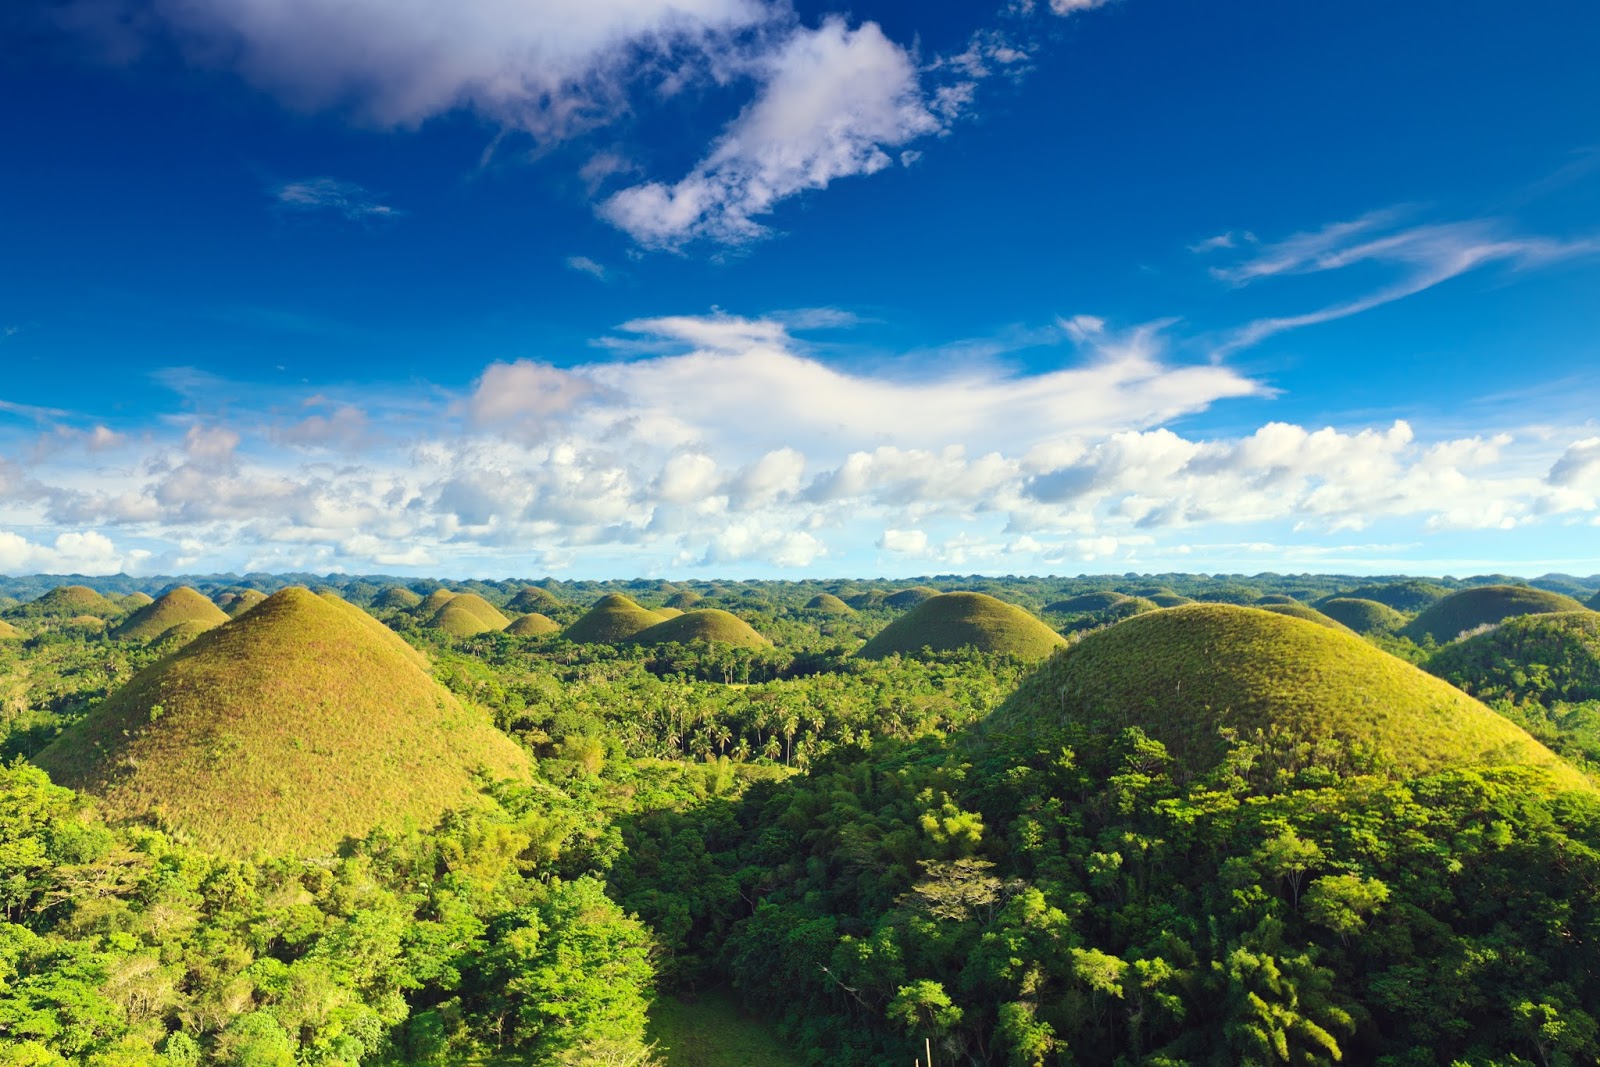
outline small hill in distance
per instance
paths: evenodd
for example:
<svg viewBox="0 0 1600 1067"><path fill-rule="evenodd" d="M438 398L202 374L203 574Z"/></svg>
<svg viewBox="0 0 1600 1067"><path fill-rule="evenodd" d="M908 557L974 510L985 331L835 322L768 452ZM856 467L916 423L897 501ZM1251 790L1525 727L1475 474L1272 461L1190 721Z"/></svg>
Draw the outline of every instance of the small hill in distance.
<svg viewBox="0 0 1600 1067"><path fill-rule="evenodd" d="M1600 613L1587 610L1576 612L1530 614L1507 619L1492 630L1442 648L1426 663L1426 670L1481 699L1533 700L1542 703L1600 700Z"/></svg>
<svg viewBox="0 0 1600 1067"><path fill-rule="evenodd" d="M523 615L511 621L503 632L516 637L540 637L559 632L561 628L558 623L543 614L535 612Z"/></svg>
<svg viewBox="0 0 1600 1067"><path fill-rule="evenodd" d="M880 609L886 607L887 595L883 590L867 590L842 597L848 606L857 611L867 611Z"/></svg>
<svg viewBox="0 0 1600 1067"><path fill-rule="evenodd" d="M1296 618L1322 626L1354 633L1354 631L1324 613L1292 599L1285 602L1276 602L1258 605L1264 610L1289 617Z"/></svg>
<svg viewBox="0 0 1600 1067"><path fill-rule="evenodd" d="M1392 775L1409 777L1458 766L1513 763L1547 768L1561 787L1589 789L1588 780L1512 723L1455 688L1350 634L1261 609L1201 604L1146 614L1087 636L1035 672L984 724L983 734L1031 736L1069 721L1100 735L1136 726L1163 743L1180 767L1196 773L1212 768L1225 754L1224 728L1248 740L1262 734L1293 770L1305 753L1334 742L1371 751Z"/></svg>
<svg viewBox="0 0 1600 1067"><path fill-rule="evenodd" d="M1349 597L1336 597L1319 601L1318 606L1321 613L1359 634L1388 634L1396 632L1405 626L1407 619L1404 614L1378 601Z"/></svg>
<svg viewBox="0 0 1600 1067"><path fill-rule="evenodd" d="M1431 605L1399 632L1419 644L1429 637L1439 644L1445 644L1482 626L1491 625L1516 616L1585 610L1582 604L1568 596L1524 586L1492 585L1466 589L1450 594Z"/></svg>
<svg viewBox="0 0 1600 1067"><path fill-rule="evenodd" d="M113 638L126 641L151 642L181 624L194 624L204 629L225 624L230 619L223 610L192 588L181 586L169 591L151 603L139 609L111 632Z"/></svg>
<svg viewBox="0 0 1600 1067"><path fill-rule="evenodd" d="M853 614L855 610L834 594L822 593L811 598L805 605L805 610L831 615L846 615Z"/></svg>
<svg viewBox="0 0 1600 1067"><path fill-rule="evenodd" d="M1295 598L1285 594L1267 594L1255 599L1254 606L1262 607L1295 605L1301 603Z"/></svg>
<svg viewBox="0 0 1600 1067"><path fill-rule="evenodd" d="M696 641L723 644L747 648L770 647L771 642L735 615L720 609L696 609L665 620L632 635L631 642L644 645L655 645L671 643L686 644Z"/></svg>
<svg viewBox="0 0 1600 1067"><path fill-rule="evenodd" d="M373 607L382 610L408 610L418 607L422 601L422 597L413 591L403 586L390 586L381 591L372 601Z"/></svg>
<svg viewBox="0 0 1600 1067"><path fill-rule="evenodd" d="M424 619L430 618L438 612L446 603L455 598L458 594L448 589L440 588L430 593L416 605L415 614Z"/></svg>
<svg viewBox="0 0 1600 1067"><path fill-rule="evenodd" d="M896 654L915 658L926 648L936 652L953 651L970 646L984 652L1010 655L1023 659L1041 659L1066 643L1064 638L1026 610L982 593L953 591L930 598L884 628L855 654L864 659L880 659Z"/></svg>
<svg viewBox="0 0 1600 1067"><path fill-rule="evenodd" d="M149 646L163 653L169 653L188 644L197 637L216 626L190 621L176 624L148 642Z"/></svg>
<svg viewBox="0 0 1600 1067"><path fill-rule="evenodd" d="M477 594L466 593L451 597L426 623L429 628L441 630L457 637L464 637L486 632L503 630L509 622L505 615Z"/></svg>
<svg viewBox="0 0 1600 1067"><path fill-rule="evenodd" d="M225 593L216 598L216 604L230 618L236 618L267 599L267 595L258 589L247 589L242 591Z"/></svg>
<svg viewBox="0 0 1600 1067"><path fill-rule="evenodd" d="M144 592L135 592L117 599L116 603L125 610L130 612L153 603L154 598Z"/></svg>
<svg viewBox="0 0 1600 1067"><path fill-rule="evenodd" d="M926 586L919 585L910 587L893 592L883 598L884 605L892 609L903 611L912 609L929 599L940 594L939 590Z"/></svg>
<svg viewBox="0 0 1600 1067"><path fill-rule="evenodd" d="M699 594L691 590L680 590L667 598L665 605L671 608L675 608L681 611L687 611L692 609L704 598Z"/></svg>
<svg viewBox="0 0 1600 1067"><path fill-rule="evenodd" d="M53 589L34 600L9 609L6 613L7 617L15 619L69 620L80 616L91 616L102 620L123 615L126 609L86 586L65 586Z"/></svg>
<svg viewBox="0 0 1600 1067"><path fill-rule="evenodd" d="M409 820L430 826L446 808L469 803L475 793L473 773L480 766L496 776L523 776L529 764L522 750L427 675L415 651L370 616L337 598L288 587L237 620L208 631L177 652L146 668L34 758L55 781L98 797L110 818L152 821L213 850L246 857L257 850L325 855L347 837L361 836L377 826L399 827Z"/></svg>
<svg viewBox="0 0 1600 1067"><path fill-rule="evenodd" d="M630 598L621 594L608 594L600 599L591 609L567 628L563 636L574 643L591 643L612 644L627 640L636 634L663 621L662 616L643 608Z"/></svg>
<svg viewBox="0 0 1600 1067"><path fill-rule="evenodd" d="M1335 594L1341 598L1372 600L1401 612L1410 614L1422 611L1450 594L1450 590L1437 584L1417 579L1406 579L1394 582L1368 585Z"/></svg>
<svg viewBox="0 0 1600 1067"><path fill-rule="evenodd" d="M519 614L541 613L561 609L563 602L546 589L536 586L526 586L519 590L507 604L507 610Z"/></svg>
<svg viewBox="0 0 1600 1067"><path fill-rule="evenodd" d="M1153 592L1144 597L1159 608L1171 608L1195 603L1194 599L1171 592Z"/></svg>
<svg viewBox="0 0 1600 1067"><path fill-rule="evenodd" d="M1109 590L1084 593L1064 598L1045 605L1044 611L1053 614L1076 614L1101 612L1131 598L1126 594Z"/></svg>

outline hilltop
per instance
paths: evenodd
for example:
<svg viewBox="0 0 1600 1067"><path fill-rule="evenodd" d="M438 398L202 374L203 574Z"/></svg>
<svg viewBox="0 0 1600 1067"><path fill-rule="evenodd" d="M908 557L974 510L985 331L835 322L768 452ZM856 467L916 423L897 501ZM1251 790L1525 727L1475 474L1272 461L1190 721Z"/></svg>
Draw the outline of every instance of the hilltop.
<svg viewBox="0 0 1600 1067"><path fill-rule="evenodd" d="M1319 609L1324 615L1361 634L1395 633L1406 625L1406 615L1378 601L1352 597L1337 597L1319 601Z"/></svg>
<svg viewBox="0 0 1600 1067"><path fill-rule="evenodd" d="M1407 579L1388 583L1365 585L1336 594L1339 598L1372 600L1401 612L1412 613L1421 611L1449 595L1451 591L1444 586L1418 579Z"/></svg>
<svg viewBox="0 0 1600 1067"><path fill-rule="evenodd" d="M523 637L532 637L543 636L557 632L561 629L560 625L548 617L540 613L529 613L512 620L503 632L509 635Z"/></svg>
<svg viewBox="0 0 1600 1067"><path fill-rule="evenodd" d="M1396 776L1408 777L1456 766L1509 763L1549 767L1564 786L1587 788L1587 780L1519 728L1455 688L1349 634L1260 609L1197 604L1143 615L1088 636L1041 667L985 723L985 733L1030 733L1070 722L1101 735L1136 726L1165 745L1181 767L1200 772L1216 764L1225 751L1222 729L1250 738L1264 734L1278 759L1291 768L1306 762L1311 751L1339 742L1353 755L1365 751Z"/></svg>
<svg viewBox="0 0 1600 1067"><path fill-rule="evenodd" d="M1257 603L1263 610L1313 623L1322 626L1347 632L1355 632L1326 614L1290 598L1287 602Z"/></svg>
<svg viewBox="0 0 1600 1067"><path fill-rule="evenodd" d="M452 596L431 617L426 624L430 628L444 631L454 636L463 637L485 632L503 630L511 621L491 604L476 594L466 593Z"/></svg>
<svg viewBox="0 0 1600 1067"><path fill-rule="evenodd" d="M186 624L203 629L222 625L229 621L228 614L198 592L188 587L178 587L138 610L110 633L112 637L121 640L148 642L161 637L174 628Z"/></svg>
<svg viewBox="0 0 1600 1067"><path fill-rule="evenodd" d="M630 639L637 644L651 645L671 643L687 644L693 641L704 641L748 648L768 647L771 642L735 615L721 609L696 609L658 623L633 635Z"/></svg>
<svg viewBox="0 0 1600 1067"><path fill-rule="evenodd" d="M619 594L609 594L596 603L591 609L566 629L564 636L567 640L577 643L615 643L626 640L634 635L663 621L663 616L643 608L626 596Z"/></svg>
<svg viewBox="0 0 1600 1067"><path fill-rule="evenodd" d="M918 585L892 592L883 598L884 605L895 610L909 610L934 597L940 595L940 591L931 587Z"/></svg>
<svg viewBox="0 0 1600 1067"><path fill-rule="evenodd" d="M1426 663L1427 671L1482 699L1498 699L1575 702L1600 699L1600 613L1586 610L1577 612L1532 614L1507 619L1493 630L1443 648Z"/></svg>
<svg viewBox="0 0 1600 1067"><path fill-rule="evenodd" d="M536 586L527 586L518 591L507 604L507 610L521 614L543 613L563 607L563 602L546 589Z"/></svg>
<svg viewBox="0 0 1600 1067"><path fill-rule="evenodd" d="M1430 606L1399 632L1419 644L1429 637L1442 645L1481 626L1494 624L1515 616L1585 610L1581 603L1565 595L1524 586L1492 585L1462 590L1448 595Z"/></svg>
<svg viewBox="0 0 1600 1067"><path fill-rule="evenodd" d="M10 619L25 619L67 620L82 616L91 616L102 620L123 615L126 609L87 586L75 585L54 588L36 599L8 609L5 614Z"/></svg>
<svg viewBox="0 0 1600 1067"><path fill-rule="evenodd" d="M1066 642L1060 635L1025 610L985 594L970 592L951 592L932 597L889 624L856 653L863 659L880 659L894 654L917 656L927 647L936 652L972 647L984 652L1012 655L1024 659L1041 659Z"/></svg>
<svg viewBox="0 0 1600 1067"><path fill-rule="evenodd" d="M521 776L529 765L521 750L424 673L419 655L380 623L343 601L288 587L239 619L202 634L184 648L144 670L34 758L58 783L96 795L111 818L152 820L215 850L242 856L257 850L323 853L380 825L397 827L409 819L428 826L447 808L469 802L474 793L472 773L480 765L498 776Z"/></svg>
<svg viewBox="0 0 1600 1067"><path fill-rule="evenodd" d="M390 586L378 594L372 601L373 607L384 610L408 610L418 607L422 601L422 597L410 589L402 586Z"/></svg>
<svg viewBox="0 0 1600 1067"><path fill-rule="evenodd" d="M805 604L805 610L834 615L845 615L854 614L854 610L842 600L833 594L823 593L815 596Z"/></svg>
<svg viewBox="0 0 1600 1067"><path fill-rule="evenodd" d="M417 615L424 618L430 618L438 612L446 603L455 598L458 594L448 589L440 588L430 593L417 604L414 610Z"/></svg>

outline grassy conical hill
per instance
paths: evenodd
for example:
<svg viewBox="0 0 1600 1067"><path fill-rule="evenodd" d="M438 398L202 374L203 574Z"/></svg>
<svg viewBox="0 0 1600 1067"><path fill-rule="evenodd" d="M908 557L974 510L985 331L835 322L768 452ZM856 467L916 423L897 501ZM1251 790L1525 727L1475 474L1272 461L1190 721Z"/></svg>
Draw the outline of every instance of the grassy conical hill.
<svg viewBox="0 0 1600 1067"><path fill-rule="evenodd" d="M216 603L229 618L236 618L263 602L268 598L266 593L256 589L247 589L234 593L227 593L217 598Z"/></svg>
<svg viewBox="0 0 1600 1067"><path fill-rule="evenodd" d="M21 639L25 636L23 632L4 620L0 620L0 640L16 640Z"/></svg>
<svg viewBox="0 0 1600 1067"><path fill-rule="evenodd" d="M1372 755L1396 776L1410 776L1462 765L1513 763L1548 767L1564 787L1589 788L1586 779L1519 728L1464 693L1355 636L1261 609L1201 604L1146 614L1090 635L1040 668L986 721L985 732L1030 734L1040 728L1072 721L1096 733L1114 733L1135 725L1165 745L1181 766L1198 772L1214 766L1224 753L1223 729L1248 739L1265 734L1277 758L1292 769L1305 763L1307 750L1335 742Z"/></svg>
<svg viewBox="0 0 1600 1067"><path fill-rule="evenodd" d="M842 597L853 610L863 611L876 610L886 606L887 596L882 590L869 590Z"/></svg>
<svg viewBox="0 0 1600 1067"><path fill-rule="evenodd" d="M507 610L521 614L540 613L561 608L563 602L547 590L536 586L529 586L520 589L507 605Z"/></svg>
<svg viewBox="0 0 1600 1067"><path fill-rule="evenodd" d="M415 609L415 614L423 618L431 618L447 603L459 594L447 589L439 588L430 593L418 603Z"/></svg>
<svg viewBox="0 0 1600 1067"><path fill-rule="evenodd" d="M1285 594L1267 594L1255 599L1254 606L1263 607L1293 605L1301 603L1295 598Z"/></svg>
<svg viewBox="0 0 1600 1067"><path fill-rule="evenodd" d="M1318 602L1321 613L1360 634L1394 633L1406 624L1406 617L1394 609L1377 601L1347 597L1337 597Z"/></svg>
<svg viewBox="0 0 1600 1067"><path fill-rule="evenodd" d="M169 653L188 644L205 632L215 628L216 626L191 621L177 623L147 643L152 647L159 650L164 654Z"/></svg>
<svg viewBox="0 0 1600 1067"><path fill-rule="evenodd" d="M1437 584L1415 579L1409 579L1395 582L1364 586L1336 595L1343 598L1373 600L1401 612L1412 613L1422 611L1450 594L1450 590Z"/></svg>
<svg viewBox="0 0 1600 1067"><path fill-rule="evenodd" d="M430 661L424 654L412 646L382 622L332 592L317 594L321 600L340 612L350 621L366 630L371 638L383 645L396 655L406 658L425 673L431 670Z"/></svg>
<svg viewBox="0 0 1600 1067"><path fill-rule="evenodd" d="M175 626L187 623L193 623L206 628L223 625L229 617L218 607L200 593L189 587L177 587L139 610L111 632L113 637L120 640L148 642L160 637Z"/></svg>
<svg viewBox="0 0 1600 1067"><path fill-rule="evenodd" d="M387 610L408 610L418 607L421 603L423 598L413 591L402 586L392 586L385 589L376 596L372 603L375 608Z"/></svg>
<svg viewBox="0 0 1600 1067"><path fill-rule="evenodd" d="M63 632L91 635L103 633L107 628L107 623L105 619L92 615L78 615L56 623L56 628Z"/></svg>
<svg viewBox="0 0 1600 1067"><path fill-rule="evenodd" d="M1026 659L1041 659L1066 642L1060 635L1023 609L978 592L951 592L933 597L892 622L856 653L864 659L880 659L890 655L917 656L925 647L937 651L950 651L970 646L984 652L1008 654Z"/></svg>
<svg viewBox="0 0 1600 1067"><path fill-rule="evenodd" d="M1090 613L1103 611L1131 598L1125 594L1112 591L1097 591L1077 595L1058 600L1046 605L1044 609L1047 613L1067 614Z"/></svg>
<svg viewBox="0 0 1600 1067"><path fill-rule="evenodd" d="M685 610L674 607L667 606L650 610L660 618L664 620L680 617L685 614Z"/></svg>
<svg viewBox="0 0 1600 1067"><path fill-rule="evenodd" d="M1439 650L1426 665L1427 670L1481 699L1499 699L1576 702L1600 699L1600 613L1586 610L1578 612L1535 614L1507 619L1493 630Z"/></svg>
<svg viewBox="0 0 1600 1067"><path fill-rule="evenodd" d="M854 610L842 600L833 594L823 593L815 596L804 606L806 610L832 615L846 615L853 614Z"/></svg>
<svg viewBox="0 0 1600 1067"><path fill-rule="evenodd" d="M663 621L661 616L645 609L629 598L620 594L609 594L596 603L591 609L566 629L564 635L567 640L579 643L615 643L627 640L636 634Z"/></svg>
<svg viewBox="0 0 1600 1067"><path fill-rule="evenodd" d="M84 586L66 586L53 589L34 600L14 607L6 613L12 618L35 618L66 620L81 616L91 616L101 619L121 616L125 609L94 590Z"/></svg>
<svg viewBox="0 0 1600 1067"><path fill-rule="evenodd" d="M1516 616L1585 610L1580 602L1564 595L1522 586L1494 585L1461 590L1438 601L1424 611L1400 632L1418 643L1428 637L1442 644L1452 641L1464 633Z"/></svg>
<svg viewBox="0 0 1600 1067"><path fill-rule="evenodd" d="M1296 601L1291 600L1287 603L1273 603L1260 605L1263 610L1313 623L1322 626L1346 632L1355 632L1348 627L1322 612Z"/></svg>
<svg viewBox="0 0 1600 1067"><path fill-rule="evenodd" d="M636 643L648 645L674 643L687 644L696 640L750 648L767 647L772 643L735 615L719 609L697 609L666 620L634 634L630 640Z"/></svg>
<svg viewBox="0 0 1600 1067"><path fill-rule="evenodd" d="M144 592L135 592L120 598L116 601L122 609L130 612L135 611L154 602L154 598Z"/></svg>
<svg viewBox="0 0 1600 1067"><path fill-rule="evenodd" d="M1171 592L1158 592L1149 595L1145 598L1160 608L1168 608L1182 606L1195 603L1193 599Z"/></svg>
<svg viewBox="0 0 1600 1067"><path fill-rule="evenodd" d="M529 613L516 618L503 631L511 636L528 637L543 636L557 632L561 629L558 623L543 614L537 613Z"/></svg>
<svg viewBox="0 0 1600 1067"><path fill-rule="evenodd" d="M345 838L411 820L430 825L446 808L471 801L475 767L503 776L524 774L529 763L520 749L428 676L397 636L349 604L292 587L281 591L241 618L212 630L146 669L35 758L57 782L98 796L112 818L150 819L181 832L206 847L233 854L289 851L326 854Z"/></svg>
<svg viewBox="0 0 1600 1067"><path fill-rule="evenodd" d="M665 603L667 607L675 608L681 611L687 611L693 609L703 598L700 594L689 590L681 590L668 597Z"/></svg>
<svg viewBox="0 0 1600 1067"><path fill-rule="evenodd" d="M476 594L464 593L452 597L430 618L427 624L430 628L441 629L459 637L494 630L501 630L509 623L509 619L490 603Z"/></svg>
<svg viewBox="0 0 1600 1067"><path fill-rule="evenodd" d="M926 586L919 585L902 589L887 595L883 602L886 606L895 610L909 610L939 594L939 590Z"/></svg>

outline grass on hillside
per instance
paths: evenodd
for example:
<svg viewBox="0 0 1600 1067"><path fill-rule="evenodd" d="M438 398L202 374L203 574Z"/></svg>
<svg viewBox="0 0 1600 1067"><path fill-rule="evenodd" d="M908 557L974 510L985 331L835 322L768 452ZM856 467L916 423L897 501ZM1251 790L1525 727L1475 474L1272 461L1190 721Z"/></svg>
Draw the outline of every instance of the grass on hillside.
<svg viewBox="0 0 1600 1067"><path fill-rule="evenodd" d="M748 648L770 647L770 641L737 616L719 609L696 609L658 623L633 635L630 640L638 644L651 645L672 643L687 644L693 641L704 641Z"/></svg>
<svg viewBox="0 0 1600 1067"><path fill-rule="evenodd" d="M640 606L633 600L620 594L609 594L596 603L591 609L566 629L564 636L567 640L578 643L613 644L629 639L638 633L664 621L663 617Z"/></svg>
<svg viewBox="0 0 1600 1067"><path fill-rule="evenodd" d="M122 616L127 611L123 606L84 586L66 586L53 589L34 600L8 609L5 615L13 619L69 619L82 616L92 616L103 620Z"/></svg>
<svg viewBox="0 0 1600 1067"><path fill-rule="evenodd" d="M447 603L458 595L452 590L441 588L430 593L418 603L414 610L417 616L425 619L430 618L434 615Z"/></svg>
<svg viewBox="0 0 1600 1067"><path fill-rule="evenodd" d="M700 594L690 591L678 591L669 596L665 602L665 606L684 611L692 610L703 598Z"/></svg>
<svg viewBox="0 0 1600 1067"><path fill-rule="evenodd" d="M884 605L895 610L909 610L938 595L940 591L931 587L918 585L892 592L883 598Z"/></svg>
<svg viewBox="0 0 1600 1067"><path fill-rule="evenodd" d="M803 1061L779 1042L770 1026L743 1012L728 993L717 991L702 994L691 1004L669 995L660 996L650 1007L647 1037L659 1046L658 1056L667 1067L800 1067Z"/></svg>
<svg viewBox="0 0 1600 1067"><path fill-rule="evenodd" d="M1325 615L1360 634L1392 634L1403 628L1407 622L1406 615L1378 601L1349 597L1334 597L1319 602L1319 610Z"/></svg>
<svg viewBox="0 0 1600 1067"><path fill-rule="evenodd" d="M1276 602L1258 605L1264 610L1289 617L1296 618L1330 628L1346 632L1355 632L1348 627L1327 615L1300 602L1288 598L1287 602Z"/></svg>
<svg viewBox="0 0 1600 1067"><path fill-rule="evenodd" d="M1155 592L1144 597L1160 608L1171 608L1195 603L1194 599L1171 592Z"/></svg>
<svg viewBox="0 0 1600 1067"><path fill-rule="evenodd" d="M1349 634L1260 609L1218 605L1195 605L1142 615L1089 636L1046 662L986 723L982 732L1031 734L1037 728L1070 721L1099 734L1137 726L1167 746L1179 765L1199 771L1213 766L1225 752L1224 728L1246 738L1265 737L1284 766L1297 767L1312 759L1345 759L1328 746L1344 746L1358 764L1368 761L1403 778L1454 766L1509 763L1548 767L1565 787L1590 788L1586 779L1512 723L1455 688Z"/></svg>
<svg viewBox="0 0 1600 1067"><path fill-rule="evenodd" d="M441 631L456 637L468 637L487 632L491 632L497 629L477 614L453 601L444 605L426 624L427 628Z"/></svg>
<svg viewBox="0 0 1600 1067"><path fill-rule="evenodd" d="M154 602L154 598L144 592L135 592L119 598L116 602L126 611L135 611Z"/></svg>
<svg viewBox="0 0 1600 1067"><path fill-rule="evenodd" d="M216 851L243 856L259 851L322 854L378 825L431 824L446 808L472 800L475 768L484 767L497 776L524 775L529 764L524 753L474 709L466 708L424 671L422 657L376 620L339 599L294 588L281 591L241 618L203 634L184 648L145 669L34 759L58 782L100 797L110 817L149 819Z"/></svg>
<svg viewBox="0 0 1600 1067"><path fill-rule="evenodd" d="M221 626L229 621L228 615L220 608L194 589L187 587L178 587L136 611L112 631L112 637L121 640L148 642L159 638L177 626L190 623L202 628Z"/></svg>
<svg viewBox="0 0 1600 1067"><path fill-rule="evenodd" d="M1399 632L1419 644L1429 638L1440 644L1448 643L1481 626L1492 625L1514 616L1586 610L1581 603L1568 596L1526 586L1495 585L1470 588L1453 593L1431 605Z"/></svg>
<svg viewBox="0 0 1600 1067"><path fill-rule="evenodd" d="M984 652L1012 655L1024 659L1042 659L1066 640L1026 610L981 593L954 592L932 597L889 624L856 653L860 658L879 659L895 654L917 657L926 647L936 652L957 650L969 646Z"/></svg>
<svg viewBox="0 0 1600 1067"><path fill-rule="evenodd" d="M518 591L507 604L507 610L515 613L524 614L542 613L559 609L563 606L563 602L547 590L536 586L527 586Z"/></svg>
<svg viewBox="0 0 1600 1067"><path fill-rule="evenodd" d="M413 591L403 586L390 586L382 591L373 599L372 603L375 608L386 610L409 610L415 608L421 604L423 598Z"/></svg>
<svg viewBox="0 0 1600 1067"><path fill-rule="evenodd" d="M512 621L503 632L513 636L524 637L539 637L558 632L561 628L558 623L543 614L535 612L520 616Z"/></svg>
<svg viewBox="0 0 1600 1067"><path fill-rule="evenodd" d="M840 598L828 593L820 593L805 604L805 610L834 615L846 615L853 614L854 610Z"/></svg>
<svg viewBox="0 0 1600 1067"><path fill-rule="evenodd" d="M1587 611L1528 615L1505 620L1493 630L1443 648L1426 663L1426 670L1482 699L1534 700L1542 703L1600 700L1600 613Z"/></svg>
<svg viewBox="0 0 1600 1067"><path fill-rule="evenodd" d="M23 632L11 624L3 620L0 620L0 640L20 640L26 636Z"/></svg>
<svg viewBox="0 0 1600 1067"><path fill-rule="evenodd" d="M1363 586L1336 594L1343 598L1372 600L1401 612L1410 614L1422 611L1450 594L1450 590L1437 584L1418 579L1406 579L1394 582Z"/></svg>

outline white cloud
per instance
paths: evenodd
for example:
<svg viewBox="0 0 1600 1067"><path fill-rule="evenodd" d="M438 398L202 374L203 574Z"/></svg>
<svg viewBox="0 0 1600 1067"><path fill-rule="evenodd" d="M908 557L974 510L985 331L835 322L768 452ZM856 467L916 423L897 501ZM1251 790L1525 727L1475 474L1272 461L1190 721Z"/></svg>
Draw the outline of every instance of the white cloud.
<svg viewBox="0 0 1600 1067"><path fill-rule="evenodd" d="M587 256L574 255L566 258L565 265L572 271L590 276L600 281L608 281L612 277L609 269L597 261Z"/></svg>
<svg viewBox="0 0 1600 1067"><path fill-rule="evenodd" d="M61 533L48 544L30 542L17 533L0 529L0 572L13 574L36 573L102 575L136 570L148 552L119 552L112 541L100 533L91 531Z"/></svg>
<svg viewBox="0 0 1600 1067"><path fill-rule="evenodd" d="M778 202L805 191L821 189L840 178L874 173L894 165L888 151L943 128L924 100L916 65L907 51L888 39L877 24L868 22L853 30L834 16L814 30L801 28L760 64L764 83L758 97L734 120L708 154L686 177L670 185L655 180L627 188L610 196L601 207L601 215L645 245L671 247L697 237L738 244L764 235L767 227L758 219L770 213Z"/></svg>
<svg viewBox="0 0 1600 1067"><path fill-rule="evenodd" d="M920 530L884 530L876 545L881 549L896 553L918 556L926 555L929 545L927 533Z"/></svg>
<svg viewBox="0 0 1600 1067"><path fill-rule="evenodd" d="M379 202L376 195L357 184L323 176L282 183L272 190L275 205L283 211L306 213L326 212L339 215L350 221L365 222L385 220L398 217L402 212Z"/></svg>

